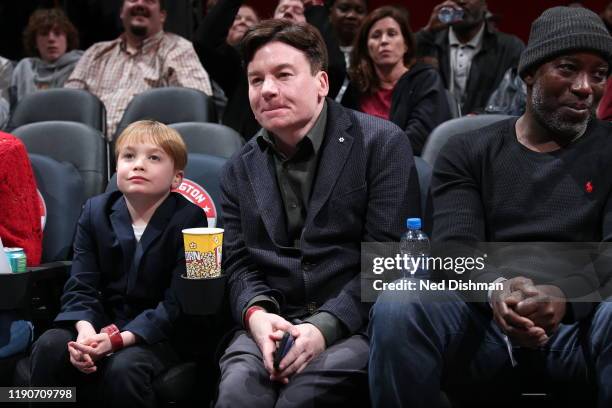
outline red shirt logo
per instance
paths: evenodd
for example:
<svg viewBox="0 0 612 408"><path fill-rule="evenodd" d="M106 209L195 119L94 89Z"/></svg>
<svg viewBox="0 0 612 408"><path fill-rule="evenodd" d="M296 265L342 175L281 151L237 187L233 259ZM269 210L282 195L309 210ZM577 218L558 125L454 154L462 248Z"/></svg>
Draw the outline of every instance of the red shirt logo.
<svg viewBox="0 0 612 408"><path fill-rule="evenodd" d="M585 191L588 193L592 193L593 191L593 186L591 181L588 181L585 185Z"/></svg>

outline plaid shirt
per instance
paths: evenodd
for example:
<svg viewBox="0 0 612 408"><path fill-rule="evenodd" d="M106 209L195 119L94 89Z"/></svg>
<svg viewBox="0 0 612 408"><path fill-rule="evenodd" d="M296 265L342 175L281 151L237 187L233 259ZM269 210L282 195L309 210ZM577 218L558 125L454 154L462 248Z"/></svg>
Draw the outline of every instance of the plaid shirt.
<svg viewBox="0 0 612 408"><path fill-rule="evenodd" d="M144 41L140 49L133 53L128 50L123 35L112 41L96 43L87 50L80 60L64 86L68 88L79 88L87 90L99 97L105 105L107 113L107 137L112 140L118 124L128 104L135 95L152 88L172 86L186 87L200 90L209 95L213 94L208 74L203 68L191 43L180 36L162 31Z"/></svg>

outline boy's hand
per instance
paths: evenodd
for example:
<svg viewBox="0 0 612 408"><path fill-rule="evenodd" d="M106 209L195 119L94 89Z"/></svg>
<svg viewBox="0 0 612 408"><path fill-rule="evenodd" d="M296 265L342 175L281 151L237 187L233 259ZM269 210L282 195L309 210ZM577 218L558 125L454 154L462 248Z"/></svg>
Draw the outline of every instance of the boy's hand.
<svg viewBox="0 0 612 408"><path fill-rule="evenodd" d="M75 342L69 342L67 346L70 357L70 361L73 366L83 373L88 374L95 372L96 368L92 358L88 355L83 353L69 344ZM95 345L91 343L88 339L96 334L94 327L87 321L79 321L74 325L78 332L76 343Z"/></svg>
<svg viewBox="0 0 612 408"><path fill-rule="evenodd" d="M89 355L81 352L70 344L77 344L74 342L69 342L67 347L70 357L70 363L78 370L86 374L90 374L98 370L93 361Z"/></svg>
<svg viewBox="0 0 612 408"><path fill-rule="evenodd" d="M68 342L69 349L72 347L78 352L89 356L93 362L97 361L104 357L108 354L112 352L112 344L109 335L105 333L101 333L89 337L81 342Z"/></svg>
<svg viewBox="0 0 612 408"><path fill-rule="evenodd" d="M83 340L88 337L93 336L96 334L96 330L90 322L82 320L83 321L78 321L75 325L75 327L78 333L77 340L75 341L79 342Z"/></svg>

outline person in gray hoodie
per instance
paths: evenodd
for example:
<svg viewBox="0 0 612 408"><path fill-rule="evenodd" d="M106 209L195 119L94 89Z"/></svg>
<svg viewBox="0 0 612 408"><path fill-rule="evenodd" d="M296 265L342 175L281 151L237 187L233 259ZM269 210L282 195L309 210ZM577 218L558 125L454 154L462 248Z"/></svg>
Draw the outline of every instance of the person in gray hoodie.
<svg viewBox="0 0 612 408"><path fill-rule="evenodd" d="M72 72L84 51L78 50L78 32L62 10L56 8L52 9L39 9L32 14L24 33L24 46L30 57L22 59L17 65L13 71L10 89L11 99L11 105L15 104L26 95L40 90L63 87L64 83Z"/></svg>

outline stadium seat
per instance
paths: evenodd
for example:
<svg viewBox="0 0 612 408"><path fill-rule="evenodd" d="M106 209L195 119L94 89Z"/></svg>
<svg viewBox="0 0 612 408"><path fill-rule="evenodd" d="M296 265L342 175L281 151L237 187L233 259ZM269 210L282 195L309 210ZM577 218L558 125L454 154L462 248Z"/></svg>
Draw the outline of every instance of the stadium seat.
<svg viewBox="0 0 612 408"><path fill-rule="evenodd" d="M138 120L151 119L167 124L183 122L217 122L217 115L212 98L201 91L189 88L173 87L165 87L151 89L136 95L128 105L117 128L114 139L130 124Z"/></svg>
<svg viewBox="0 0 612 408"><path fill-rule="evenodd" d="M84 183L78 171L72 164L65 162L59 162L49 157L33 154L29 154L38 188L44 201L46 212L43 233L43 244L42 263L69 260L77 223L85 200Z"/></svg>
<svg viewBox="0 0 612 408"><path fill-rule="evenodd" d="M11 117L7 128L11 130L27 124L46 121L68 121L81 123L96 129L104 134L106 127L106 114L104 105L96 96L87 91L79 89L59 88L37 92L27 95L17 104Z"/></svg>
<svg viewBox="0 0 612 408"><path fill-rule="evenodd" d="M240 150L244 143L242 137L233 129L223 125L214 123L187 122L175 123L169 126L179 132L186 144L189 153L195 153L206 154L226 158L230 158L236 151Z"/></svg>
<svg viewBox="0 0 612 408"><path fill-rule="evenodd" d="M436 127L429 136L422 150L421 157L428 163L433 166L440 150L450 137L462 133L470 132L488 125L511 117L512 116L493 114L482 114L484 115L466 116L460 118L452 119L441 124Z"/></svg>
<svg viewBox="0 0 612 408"><path fill-rule="evenodd" d="M19 127L12 132L15 136L22 140L28 152L45 156L52 158L59 162L67 162L72 164L80 174L84 184L85 199L104 192L107 178L106 142L101 132L80 123L61 121L48 121L29 124Z"/></svg>

